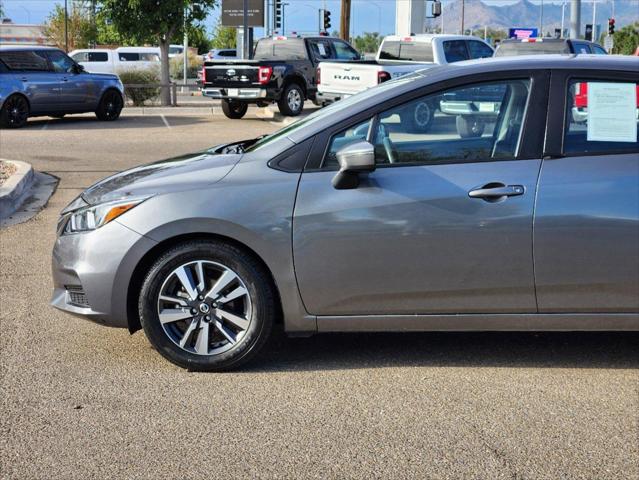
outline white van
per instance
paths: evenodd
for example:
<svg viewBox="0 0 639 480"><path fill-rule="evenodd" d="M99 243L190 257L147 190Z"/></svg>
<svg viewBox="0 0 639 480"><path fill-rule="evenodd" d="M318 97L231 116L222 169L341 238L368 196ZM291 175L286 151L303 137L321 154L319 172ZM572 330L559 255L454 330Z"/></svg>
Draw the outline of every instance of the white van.
<svg viewBox="0 0 639 480"><path fill-rule="evenodd" d="M82 65L86 71L94 73L116 73L120 71L135 68L160 68L160 49L157 47L121 47L116 49L81 49L72 51L69 55L78 63Z"/></svg>

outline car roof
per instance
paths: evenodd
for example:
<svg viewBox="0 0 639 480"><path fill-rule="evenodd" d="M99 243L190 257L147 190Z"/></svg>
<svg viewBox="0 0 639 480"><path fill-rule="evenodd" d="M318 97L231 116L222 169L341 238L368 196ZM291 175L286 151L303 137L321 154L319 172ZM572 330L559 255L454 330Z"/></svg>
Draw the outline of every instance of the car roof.
<svg viewBox="0 0 639 480"><path fill-rule="evenodd" d="M24 51L33 50L62 50L57 47L37 45L0 45L0 51L19 51L26 50Z"/></svg>
<svg viewBox="0 0 639 480"><path fill-rule="evenodd" d="M478 37L467 35L441 34L416 34L414 35L389 35L384 37L384 41L390 40L393 41L400 41L409 38L413 41L418 42L432 43L433 39L452 40L478 40L484 43L484 40Z"/></svg>
<svg viewBox="0 0 639 480"><path fill-rule="evenodd" d="M410 81L401 81L407 77L400 77L392 87L390 83L382 85L387 85L384 98L395 97L422 87L447 80L460 77L505 71L516 71L529 72L533 70L569 70L573 71L584 70L619 71L639 72L639 58L628 56L581 54L550 54L548 55L526 55L511 57L494 57L464 61L424 69L416 71ZM347 120L358 113L377 106L383 99L371 96L345 110L334 112L330 122L334 124ZM288 138L296 143L300 142L324 129L325 125L310 124L305 128L292 132Z"/></svg>
<svg viewBox="0 0 639 480"><path fill-rule="evenodd" d="M582 39L559 38L549 37L534 37L531 39L535 41L530 41L527 39L521 39L513 38L503 39L500 43L520 43L524 44L541 42L539 43L565 43L577 41L582 43L597 44L594 42Z"/></svg>
<svg viewBox="0 0 639 480"><path fill-rule="evenodd" d="M159 51L159 47L119 47L114 51L121 52L138 52L151 53L155 53Z"/></svg>

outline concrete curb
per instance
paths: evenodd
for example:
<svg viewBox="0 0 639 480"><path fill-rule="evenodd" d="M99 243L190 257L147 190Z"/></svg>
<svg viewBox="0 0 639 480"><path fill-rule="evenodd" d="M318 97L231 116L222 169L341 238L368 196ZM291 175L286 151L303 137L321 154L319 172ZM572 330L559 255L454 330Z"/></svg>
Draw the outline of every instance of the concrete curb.
<svg viewBox="0 0 639 480"><path fill-rule="evenodd" d="M25 195L30 189L35 178L34 172L32 167L29 163L4 159L0 159L11 164L15 165L17 169L15 173L8 178L0 188L0 218L7 218L18 209L21 203L24 199Z"/></svg>

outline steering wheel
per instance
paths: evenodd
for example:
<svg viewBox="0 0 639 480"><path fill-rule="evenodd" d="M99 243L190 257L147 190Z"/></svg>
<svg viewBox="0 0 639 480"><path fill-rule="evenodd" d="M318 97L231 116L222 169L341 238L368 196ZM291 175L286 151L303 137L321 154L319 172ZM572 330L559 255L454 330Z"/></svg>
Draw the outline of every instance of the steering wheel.
<svg viewBox="0 0 639 480"><path fill-rule="evenodd" d="M390 164L396 163L396 159L394 151L394 146L391 140L387 127L380 122L378 125L378 134L382 139L382 143L384 147L388 159Z"/></svg>

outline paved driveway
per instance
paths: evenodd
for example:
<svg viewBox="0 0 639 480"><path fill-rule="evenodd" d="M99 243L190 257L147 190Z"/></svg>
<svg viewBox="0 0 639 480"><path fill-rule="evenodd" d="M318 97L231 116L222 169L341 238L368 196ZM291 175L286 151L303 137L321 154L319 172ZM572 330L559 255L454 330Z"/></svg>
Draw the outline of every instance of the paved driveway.
<svg viewBox="0 0 639 480"><path fill-rule="evenodd" d="M169 115L164 117L128 116L113 124L97 123L91 117L32 122L23 130L0 132L0 156L25 161L62 179L47 208L29 222L0 230L0 358L2 371L0 398L0 477L21 479L156 478L422 478L535 479L546 478L637 479L639 475L639 334L432 334L326 335L305 339L279 338L250 369L228 374L193 374L172 366L154 352L142 334L106 328L57 312L48 306L51 285L49 266L57 213L86 186L109 173L153 160L197 150L221 142L273 131L277 127L264 121Z"/></svg>

